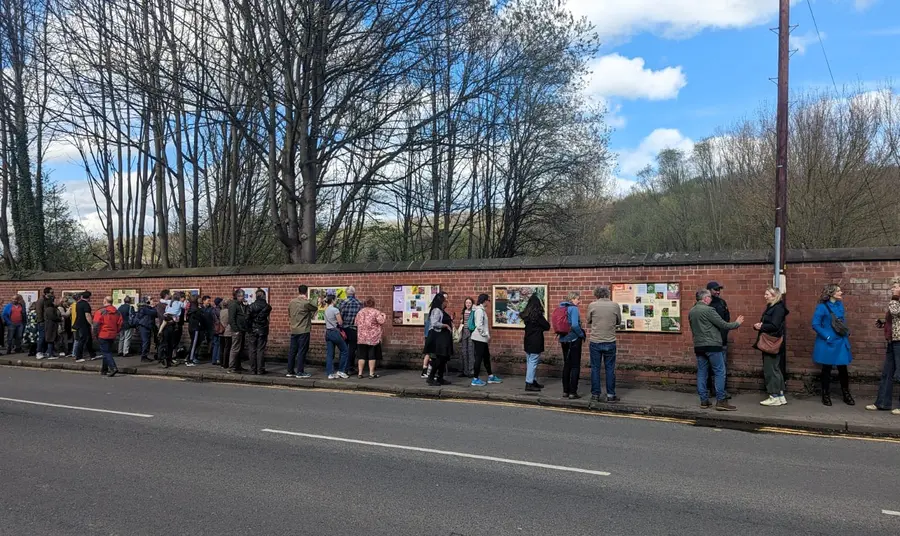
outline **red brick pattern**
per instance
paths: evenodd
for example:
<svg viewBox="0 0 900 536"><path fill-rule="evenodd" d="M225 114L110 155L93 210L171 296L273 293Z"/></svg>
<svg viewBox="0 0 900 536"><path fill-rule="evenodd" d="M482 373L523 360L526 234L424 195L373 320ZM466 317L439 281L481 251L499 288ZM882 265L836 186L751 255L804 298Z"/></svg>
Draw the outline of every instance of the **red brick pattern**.
<svg viewBox="0 0 900 536"><path fill-rule="evenodd" d="M85 273L85 279L62 281L0 281L0 292L5 298L23 290L37 290L49 285L60 295L63 290L87 288L93 292L92 306L97 307L113 288L139 288L144 295L157 294L163 288L200 288L203 295L228 297L234 287L269 287L273 309L269 356L284 357L289 340L287 307L301 283L311 286L343 284L356 286L359 298L374 297L379 308L389 314L394 284L439 284L450 296L450 311L457 317L464 298L490 292L493 284L536 283L548 284L551 308L574 289L584 296L582 307L585 311L595 286L617 283L681 282L682 288L682 318L686 319L695 291L712 279L725 285L724 295L734 316L745 314L747 326L733 333L729 361L733 387L759 388L761 364L759 353L751 348L755 333L752 328L765 307L763 293L771 280L770 265L754 264L749 265L713 265L506 270L379 273L331 273L319 275L254 275L111 279L94 279ZM836 282L843 286L854 355L851 371L860 379L871 381L879 374L884 354L883 332L873 326L886 308L891 278L900 275L900 261L873 262L807 263L790 265L788 275L789 304L788 365L791 374L807 374L815 370L811 357L814 336L809 324L820 291L827 283ZM670 385L693 383L695 366L689 327L685 321L682 334L620 334L618 364L621 380ZM420 363L424 328L385 326L385 358L390 366L415 366ZM494 329L491 349L501 371L521 372L525 369L521 330ZM559 349L548 334L548 350L540 374L556 374L561 366ZM322 326L313 326L313 359L324 354ZM588 351L584 350L583 364L588 367Z"/></svg>

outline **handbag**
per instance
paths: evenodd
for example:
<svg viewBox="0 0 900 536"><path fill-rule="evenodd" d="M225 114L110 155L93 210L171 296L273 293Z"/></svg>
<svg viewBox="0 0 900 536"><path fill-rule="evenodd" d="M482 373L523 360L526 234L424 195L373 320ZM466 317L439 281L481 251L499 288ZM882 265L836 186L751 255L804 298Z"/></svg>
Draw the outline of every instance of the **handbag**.
<svg viewBox="0 0 900 536"><path fill-rule="evenodd" d="M836 335L843 338L849 335L850 331L845 322L837 317L833 312L828 302L824 302L824 303L830 314L831 318L831 326Z"/></svg>
<svg viewBox="0 0 900 536"><path fill-rule="evenodd" d="M453 332L453 339L454 343L458 343L461 341L462 335L462 331L463 327L464 326L460 325Z"/></svg>
<svg viewBox="0 0 900 536"><path fill-rule="evenodd" d="M775 355L779 353L783 344L783 336L777 338L772 335L764 333L760 333L759 337L756 344L756 348L763 352L763 353Z"/></svg>

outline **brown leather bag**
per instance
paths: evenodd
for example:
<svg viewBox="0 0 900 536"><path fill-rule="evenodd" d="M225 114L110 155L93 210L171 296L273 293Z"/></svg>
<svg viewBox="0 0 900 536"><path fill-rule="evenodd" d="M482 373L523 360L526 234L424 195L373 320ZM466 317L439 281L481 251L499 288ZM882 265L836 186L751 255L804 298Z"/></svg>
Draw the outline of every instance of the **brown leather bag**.
<svg viewBox="0 0 900 536"><path fill-rule="evenodd" d="M775 337L769 334L764 333L760 333L756 346L761 352L774 355L779 353L783 343L783 337Z"/></svg>

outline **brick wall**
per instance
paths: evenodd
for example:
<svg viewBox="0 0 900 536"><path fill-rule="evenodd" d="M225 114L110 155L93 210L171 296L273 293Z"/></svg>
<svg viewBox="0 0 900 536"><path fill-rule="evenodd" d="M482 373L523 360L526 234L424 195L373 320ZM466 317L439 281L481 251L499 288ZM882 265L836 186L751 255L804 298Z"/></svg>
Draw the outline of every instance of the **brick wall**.
<svg viewBox="0 0 900 536"><path fill-rule="evenodd" d="M681 282L683 291L681 316L686 319L694 291L712 280L722 282L732 315L746 315L747 326L733 333L729 354L732 387L756 389L761 386L761 358L751 345L756 336L751 327L765 308L763 292L771 280L771 266L766 255L728 254L716 256L656 256L576 259L528 259L353 265L280 266L276 267L128 271L73 274L40 274L0 280L0 295L8 297L18 292L52 286L56 291L90 289L93 293L92 306L97 307L113 288L138 288L144 296L168 288L197 288L211 296L230 296L233 287L269 287L273 309L269 355L274 358L285 357L289 336L287 306L299 286L355 285L359 298L374 297L380 309L390 312L393 284L439 284L450 294L450 311L457 315L464 297L491 292L491 285L509 283L547 283L551 305L560 302L571 289L586 297L581 306L585 311L594 286L631 282ZM791 376L810 384L815 368L810 360L814 337L809 325L818 295L825 284L837 281L844 289L854 355L851 371L861 383L877 381L884 355L883 333L872 325L886 308L890 278L900 275L900 249L838 250L791 252L788 274L789 337L788 366ZM693 383L695 367L690 334L686 321L682 334L620 334L618 362L621 380L675 386ZM423 327L386 326L384 342L386 366L420 367ZM494 329L491 349L500 371L521 373L524 369L521 330ZM559 349L548 333L548 352L544 357L541 375L557 375L561 366ZM312 360L320 361L324 352L322 326L313 326ZM583 363L589 365L585 348ZM794 382L794 390L803 386Z"/></svg>

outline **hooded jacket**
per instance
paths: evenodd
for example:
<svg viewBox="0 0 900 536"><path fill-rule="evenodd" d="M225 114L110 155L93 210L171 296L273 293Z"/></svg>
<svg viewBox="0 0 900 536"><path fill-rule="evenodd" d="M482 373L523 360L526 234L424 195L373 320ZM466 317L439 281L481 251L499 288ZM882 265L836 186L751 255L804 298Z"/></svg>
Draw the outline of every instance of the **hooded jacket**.
<svg viewBox="0 0 900 536"><path fill-rule="evenodd" d="M122 329L123 323L122 317L114 306L110 305L106 305L95 312L92 320L97 328L97 338L105 340L114 340Z"/></svg>

